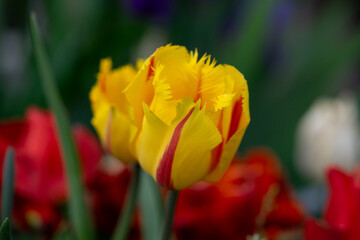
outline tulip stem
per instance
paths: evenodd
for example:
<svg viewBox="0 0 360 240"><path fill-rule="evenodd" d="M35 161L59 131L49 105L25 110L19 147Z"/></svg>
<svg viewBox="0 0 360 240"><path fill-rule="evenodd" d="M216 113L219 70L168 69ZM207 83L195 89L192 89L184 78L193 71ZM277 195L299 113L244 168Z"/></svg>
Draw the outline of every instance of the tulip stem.
<svg viewBox="0 0 360 240"><path fill-rule="evenodd" d="M138 189L140 177L140 165L136 163L135 167L130 187L126 201L122 211L121 217L120 217L116 227L113 235L112 240L123 240L127 239L127 237L131 223L132 218L136 200L137 200Z"/></svg>
<svg viewBox="0 0 360 240"><path fill-rule="evenodd" d="M162 232L162 240L169 240L171 236L173 224L173 220L178 196L178 191L176 190L169 190L167 198L165 208L166 209Z"/></svg>

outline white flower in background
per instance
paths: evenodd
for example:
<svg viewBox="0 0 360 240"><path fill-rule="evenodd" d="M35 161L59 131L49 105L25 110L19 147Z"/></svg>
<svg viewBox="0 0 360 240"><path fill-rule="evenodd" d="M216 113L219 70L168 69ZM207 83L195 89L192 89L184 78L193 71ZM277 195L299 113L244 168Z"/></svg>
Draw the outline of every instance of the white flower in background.
<svg viewBox="0 0 360 240"><path fill-rule="evenodd" d="M305 114L300 121L298 127L296 137L296 144L295 157L297 166L300 172L306 177L312 180L320 180L324 179L326 169L330 165L337 165L349 170L354 166L358 158L359 137L358 114L356 102L355 98L351 95L347 94L343 94L335 99L329 99L323 98L316 101Z"/></svg>

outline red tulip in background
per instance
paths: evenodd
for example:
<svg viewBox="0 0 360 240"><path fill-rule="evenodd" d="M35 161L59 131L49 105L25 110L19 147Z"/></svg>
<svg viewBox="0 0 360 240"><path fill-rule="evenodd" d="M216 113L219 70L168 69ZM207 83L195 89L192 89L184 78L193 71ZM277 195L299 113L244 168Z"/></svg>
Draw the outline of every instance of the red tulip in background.
<svg viewBox="0 0 360 240"><path fill-rule="evenodd" d="M306 240L360 240L360 167L351 173L347 173L337 168L333 167L328 170L327 175L329 187L329 199L325 211L323 220L319 221L312 219L307 221L305 229L305 236Z"/></svg>
<svg viewBox="0 0 360 240"><path fill-rule="evenodd" d="M14 120L6 122L0 122L0 180L2 173L3 160L7 146L13 146L15 150L15 194L13 214L15 226L24 230L34 230L49 235L53 234L64 220L65 204L68 197L68 193L62 158L60 152L59 143L56 132L53 116L48 112L32 107L27 110L23 120ZM102 150L95 136L83 126L77 124L72 130L75 142L79 155L84 175L84 181L88 187L87 198L92 208L99 232L111 232L115 225L125 197L130 177L130 171L126 168L116 168L117 170L108 171L105 163L99 168L99 162L102 155Z"/></svg>
<svg viewBox="0 0 360 240"><path fill-rule="evenodd" d="M174 225L178 239L245 239L248 235L258 232L265 234L269 240L274 239L301 226L304 216L297 203L294 199L281 171L280 167L274 156L268 151L258 150L252 152L243 160L234 162L219 183L212 184L201 182L180 192ZM66 203L68 196L66 180L64 173L58 140L52 115L48 112L35 108L28 108L24 120L14 120L6 122L0 122L0 163L2 168L6 148L10 145L14 147L16 156L15 163L15 198L13 214L15 226L23 230L36 231L49 236L58 230L61 223L66 221L64 217ZM102 150L96 138L83 126L78 125L73 128L73 135L79 154L84 175L84 182L87 187L86 198L92 208L97 230L101 233L109 234L113 231L126 196L131 176L131 171L119 162L106 159L102 159ZM136 217L130 233L130 239L139 239L139 219Z"/></svg>
<svg viewBox="0 0 360 240"><path fill-rule="evenodd" d="M27 109L24 120L15 120L0 123L0 151L1 167L2 169L5 151L8 146L13 146L15 150L15 200L13 213L15 222L21 229L35 229L47 232L53 232L61 220L60 208L66 201L68 192L63 169L63 164L61 156L53 118L49 112L45 112L35 107ZM97 164L103 154L94 136L82 126L78 125L73 128L73 135L84 169L84 174L87 181L95 176Z"/></svg>
<svg viewBox="0 0 360 240"><path fill-rule="evenodd" d="M291 235L296 235L297 231L304 221L304 214L292 195L291 190L287 184L276 158L271 152L261 149L250 152L246 158L240 161L234 161L224 176L218 183L212 184L201 182L180 192L174 223L174 227L178 239L246 239L246 236L259 232L267 236L267 240L276 239L287 234L287 239L291 239Z"/></svg>

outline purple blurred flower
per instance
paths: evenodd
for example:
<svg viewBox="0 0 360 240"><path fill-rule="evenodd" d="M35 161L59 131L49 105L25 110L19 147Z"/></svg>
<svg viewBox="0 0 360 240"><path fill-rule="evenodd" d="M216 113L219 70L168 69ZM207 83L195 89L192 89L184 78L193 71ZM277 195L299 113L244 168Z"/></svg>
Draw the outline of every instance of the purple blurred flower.
<svg viewBox="0 0 360 240"><path fill-rule="evenodd" d="M274 6L269 16L267 31L266 36L267 41L265 43L265 47L264 58L265 64L269 69L273 63L277 61L282 55L282 41L285 30L293 15L295 7L296 7L294 1L290 0L284 0Z"/></svg>
<svg viewBox="0 0 360 240"><path fill-rule="evenodd" d="M170 14L171 6L174 2L170 0L126 0L125 5L126 3L126 8L134 15L138 17L145 18L149 18L155 20L160 20L160 21L168 18Z"/></svg>

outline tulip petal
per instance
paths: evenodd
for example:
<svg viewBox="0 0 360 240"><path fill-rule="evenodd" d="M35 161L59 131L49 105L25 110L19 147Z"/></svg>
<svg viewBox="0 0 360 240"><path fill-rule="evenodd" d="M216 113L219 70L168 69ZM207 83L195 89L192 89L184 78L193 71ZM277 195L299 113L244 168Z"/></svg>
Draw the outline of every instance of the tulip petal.
<svg viewBox="0 0 360 240"><path fill-rule="evenodd" d="M206 181L215 182L219 180L231 162L244 135L246 128L245 128L236 132L231 138L228 143L224 146L222 155L221 156L219 163L216 167L205 179Z"/></svg>
<svg viewBox="0 0 360 240"><path fill-rule="evenodd" d="M140 131L142 126L142 122L144 115L143 107L143 103L150 105L152 99L154 95L153 83L149 79L149 73L153 67L150 59L147 59L142 66L139 71L135 78L135 80L126 87L123 92L125 95L130 105L133 120L136 126L138 131Z"/></svg>
<svg viewBox="0 0 360 240"><path fill-rule="evenodd" d="M134 67L130 64L123 66L113 70L111 70L112 66L112 61L108 58L101 60L100 67L100 71L97 77L97 82L96 86L98 87L98 94L112 105L116 107L119 110L124 113L128 113L128 104L126 98L124 94L120 94L128 85L132 81L133 81L136 75L136 71ZM94 106L95 103L96 105L96 101L92 101ZM94 100L99 99L94 96L96 98Z"/></svg>
<svg viewBox="0 0 360 240"><path fill-rule="evenodd" d="M107 102L103 101L97 103L97 107L92 119L91 122L98 134L102 143L104 148L111 154L120 160L125 163L131 163L136 162L135 158L132 155L129 150L130 140L130 119L116 108L112 107Z"/></svg>
<svg viewBox="0 0 360 240"><path fill-rule="evenodd" d="M198 86L198 79L196 68L197 64L191 61L191 57L186 48L181 46L175 46L167 45L167 46L159 48L154 54L155 61L154 62L156 68L155 71L159 71L159 68L156 66L163 65L167 66L162 69L159 77L168 83L171 89L172 95L174 99L195 98Z"/></svg>
<svg viewBox="0 0 360 240"><path fill-rule="evenodd" d="M173 99L171 88L169 84L165 82L165 78L161 78L162 71L164 66L160 64L157 68L156 75L154 75L153 83L155 92L154 97L150 106L151 111L155 113L160 119L168 125L172 122L176 115L176 108L178 100Z"/></svg>
<svg viewBox="0 0 360 240"><path fill-rule="evenodd" d="M210 119L205 115L205 110L200 110L200 102L194 104L191 99L185 99L177 105L177 115L170 126L165 123L150 110L148 106L144 103L144 112L145 116L141 132L137 142L137 155L140 163L144 170L151 174L159 183L168 188L182 189L190 185L203 178L209 170L211 159L211 150L221 143L221 135Z"/></svg>
<svg viewBox="0 0 360 240"><path fill-rule="evenodd" d="M213 159L217 165L208 175L205 180L213 182L219 180L229 165L235 154L240 143L242 139L246 129L250 121L249 106L249 102L248 87L246 81L238 71L234 68L227 66L227 68L232 75L236 81L235 88L241 87L241 94L238 100L233 104L232 108L224 108L223 110L222 131L222 135L225 142L223 144L222 153L220 159ZM217 158L221 155L217 152L212 155ZM215 151L219 151L219 149L215 149Z"/></svg>
<svg viewBox="0 0 360 240"><path fill-rule="evenodd" d="M156 172L157 164L160 154L164 151L165 147L165 140L169 138L168 133L169 127L150 110L148 106L144 102L143 107L145 116L143 121L142 130L139 135L136 146L136 151L139 162L142 168L156 179Z"/></svg>
<svg viewBox="0 0 360 240"><path fill-rule="evenodd" d="M139 131L141 131L143 115L143 101L149 106L151 105L166 104L165 102L160 102L155 98L156 103L152 103L155 93L161 93L160 95L166 92L166 99L169 100L169 97L173 99L183 99L187 97L194 98L196 94L198 82L194 64L190 63L191 58L185 47L167 45L158 49L147 59L139 70L134 82L131 83L124 91L127 98L133 109L134 121ZM163 121L170 123L172 119L156 113ZM156 107L156 109L161 110L161 107ZM155 106L151 106L152 111ZM162 66L166 64L166 68ZM159 81L162 84L158 85ZM174 114L171 115L173 118Z"/></svg>
<svg viewBox="0 0 360 240"><path fill-rule="evenodd" d="M181 120L176 126L173 133L169 143L166 148L158 165L156 175L156 179L160 185L165 187L172 188L173 188L173 184L171 178L172 165L174 160L175 153L180 137L183 128L187 121L190 117L193 112L194 109L191 109L184 119Z"/></svg>
<svg viewBox="0 0 360 240"><path fill-rule="evenodd" d="M144 103L143 106L144 115L145 115L141 131L138 138L136 147L136 151L139 162L143 169L151 175L156 179L157 167L162 156L166 148L172 137L174 129L176 128L176 126L195 105L191 99L185 99L177 105L177 115L173 121L172 125L168 125L161 120L155 113L151 111L149 107Z"/></svg>
<svg viewBox="0 0 360 240"><path fill-rule="evenodd" d="M223 65L219 65L214 68L215 61L211 62L209 57L205 56L198 62L202 62L204 57L207 59L202 67L200 74L200 81L198 94L198 98L201 99L202 107L206 105L207 108L215 111L227 106L231 103L231 99L233 98L232 94L228 95L227 97L223 96L226 87L225 84L225 80L227 76ZM227 100L224 99L227 98Z"/></svg>
<svg viewBox="0 0 360 240"><path fill-rule="evenodd" d="M154 85L153 81L155 76L163 81L164 81L163 76L176 76L184 77L184 74L173 74L183 68L180 59L183 60L189 57L186 48L183 47L167 45L158 49L144 62L134 80L124 91L125 94L133 110L134 121L139 131L141 130L143 117L144 117L143 106L144 101L149 106L150 106L154 96ZM170 81L181 83L177 88L179 92L182 88L186 93L186 89L181 80L175 79L177 81ZM165 61L167 67L163 72L163 68L159 68ZM173 85L171 89L176 89ZM173 94L177 93L175 90Z"/></svg>
<svg viewBox="0 0 360 240"><path fill-rule="evenodd" d="M216 127L212 122L205 114L205 109L200 110L198 105L193 111L191 115L182 128L181 133L174 156L171 173L171 178L174 189L183 189L204 178L209 170L211 162L211 150L221 143L222 139L220 134Z"/></svg>

